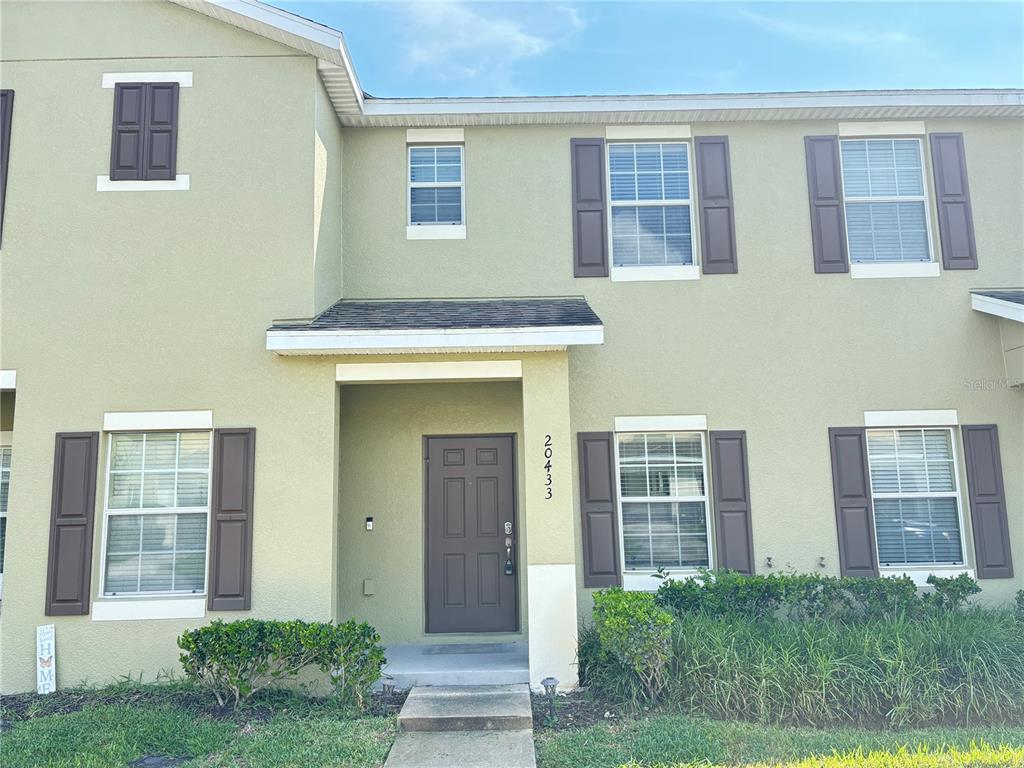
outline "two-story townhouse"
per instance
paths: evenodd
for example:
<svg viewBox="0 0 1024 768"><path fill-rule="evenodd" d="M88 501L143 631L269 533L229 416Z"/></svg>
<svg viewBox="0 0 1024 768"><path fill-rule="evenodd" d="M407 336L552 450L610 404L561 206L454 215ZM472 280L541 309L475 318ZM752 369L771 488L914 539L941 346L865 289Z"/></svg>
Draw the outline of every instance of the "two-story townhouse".
<svg viewBox="0 0 1024 768"><path fill-rule="evenodd" d="M252 0L44 3L5 1L0 8L0 191L0 356L3 528L0 684L5 692L33 688L37 626L54 625L58 684L175 669L179 631L218 618L366 619L379 629L403 683L456 667L462 681L574 681L575 638L596 587L655 588L658 568L680 577L707 568L865 576L973 573L989 602L1006 602L1024 581L1024 175L1024 92L977 90L567 98L377 99L362 93L340 33Z"/></svg>

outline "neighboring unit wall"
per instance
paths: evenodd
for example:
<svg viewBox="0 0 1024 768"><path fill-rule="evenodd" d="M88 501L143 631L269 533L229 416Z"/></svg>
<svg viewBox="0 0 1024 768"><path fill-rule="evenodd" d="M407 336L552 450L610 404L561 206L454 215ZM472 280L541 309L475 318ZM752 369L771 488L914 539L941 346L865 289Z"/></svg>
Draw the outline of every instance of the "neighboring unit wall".
<svg viewBox="0 0 1024 768"><path fill-rule="evenodd" d="M339 617L366 620L378 629L386 643L467 642L466 636L426 634L424 628L424 516L423 437L466 434L516 434L517 498L523 499L522 443L523 423L521 382L433 384L429 383L356 385L342 387L341 406L338 524L339 538ZM526 560L525 513L519 504L517 540L520 622L525 631ZM523 634L488 636L490 642L524 638ZM364 580L372 580L373 596L364 596ZM365 517L374 517L374 530L365 530Z"/></svg>
<svg viewBox="0 0 1024 768"><path fill-rule="evenodd" d="M105 411L212 410L214 427L256 427L254 568L251 612L219 614L224 619L258 616L332 619L336 388L331 364L317 359L283 360L266 352L264 331L275 316L308 316L314 308L313 198L316 63L313 58L168 3L3 3L1 85L16 91L2 258L2 369L18 369L15 477L11 486L11 510L18 510L9 530L0 631L3 691L33 689L35 627L55 623L59 686L177 668L176 634L209 619L95 622L90 616L45 617L44 608L55 432L102 430ZM100 87L104 72L191 71L194 85L180 89L177 170L192 177L189 191L97 193L96 177L108 173L113 90ZM91 591L94 605L99 585L106 437L100 447ZM331 275L340 271L331 236L320 240ZM339 145L327 118L319 122L329 154ZM337 174L337 157L327 156L325 191Z"/></svg>
<svg viewBox="0 0 1024 768"><path fill-rule="evenodd" d="M758 122L691 125L692 134L729 136L739 272L735 275L703 275L696 281L613 283L606 278L573 279L569 138L603 136L604 126L466 127L466 240L407 241L404 232L405 132L401 128L346 131L346 293L353 297L584 294L605 324L605 345L571 350L572 431L609 431L618 415L707 414L709 429L747 430L755 566L762 573L769 555L779 569L838 574L838 555L827 428L862 425L865 409L958 409L961 423L998 423L1017 573L1013 579L983 581L986 598L1003 601L1024 584L1024 401L1020 392L998 385L1005 377L996 320L970 310L970 287L1024 284L1024 184L1018 171L1024 161L1019 119L938 120L925 123L927 132L955 131L964 133L980 269L942 272L938 278L854 279L848 274L814 274L803 137L837 133L836 122ZM969 523L964 544L969 567L974 556ZM940 262L937 229L933 220L933 251Z"/></svg>

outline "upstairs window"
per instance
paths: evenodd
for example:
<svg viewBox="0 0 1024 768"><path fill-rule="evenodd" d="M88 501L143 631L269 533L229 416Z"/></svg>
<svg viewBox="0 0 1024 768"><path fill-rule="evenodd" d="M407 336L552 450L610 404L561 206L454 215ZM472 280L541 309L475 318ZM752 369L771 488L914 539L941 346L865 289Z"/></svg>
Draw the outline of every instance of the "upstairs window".
<svg viewBox="0 0 1024 768"><path fill-rule="evenodd" d="M210 475L210 432L205 432L112 433L109 445L103 594L110 596L142 594L196 594L204 592L205 584Z"/></svg>
<svg viewBox="0 0 1024 768"><path fill-rule="evenodd" d="M689 145L685 143L608 143L608 149L612 258L612 267L680 267L694 264Z"/></svg>
<svg viewBox="0 0 1024 768"><path fill-rule="evenodd" d="M960 565L964 564L959 502L958 481L952 429L873 429L867 431L867 447L879 562L881 566Z"/></svg>
<svg viewBox="0 0 1024 768"><path fill-rule="evenodd" d="M676 432L672 433L620 433L616 435L616 455L619 479L619 498L625 571L652 572L660 567L673 571L690 571L710 565L708 507L704 438L701 432Z"/></svg>
<svg viewBox="0 0 1024 768"><path fill-rule="evenodd" d="M410 146L409 151L409 223L410 227L425 226L455 226L464 224L464 196L463 147L459 145L442 145L438 146Z"/></svg>
<svg viewBox="0 0 1024 768"><path fill-rule="evenodd" d="M845 139L841 141L841 163L849 257L855 263L902 262L931 262L931 256L922 146L921 140L915 138Z"/></svg>

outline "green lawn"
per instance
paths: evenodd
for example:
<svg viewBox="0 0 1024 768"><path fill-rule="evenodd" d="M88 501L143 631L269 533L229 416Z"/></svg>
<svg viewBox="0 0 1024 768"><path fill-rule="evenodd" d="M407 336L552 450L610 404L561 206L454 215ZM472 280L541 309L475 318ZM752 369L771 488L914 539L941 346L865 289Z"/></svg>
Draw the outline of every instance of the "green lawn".
<svg viewBox="0 0 1024 768"><path fill-rule="evenodd" d="M574 731L538 731L536 739L539 768L615 768L632 763L637 766L696 763L719 765L739 765L757 763L774 763L821 755L875 750L895 751L906 744L912 751L923 744L934 749L944 745L967 747L973 742L1024 747L1024 727L929 729L910 731L871 731L848 729L825 730L765 726L736 722L709 721L674 715L660 715L621 724L602 724ZM1024 765L1024 754L1018 752L1007 765Z"/></svg>
<svg viewBox="0 0 1024 768"><path fill-rule="evenodd" d="M148 703L128 705L104 704L69 713L49 715L15 723L0 739L0 764L7 768L123 768L128 762L149 754L193 757L188 766L207 768L258 766L262 768L379 768L394 738L394 719L390 717L348 718L325 709L301 709L280 713L268 720L218 720L174 704Z"/></svg>

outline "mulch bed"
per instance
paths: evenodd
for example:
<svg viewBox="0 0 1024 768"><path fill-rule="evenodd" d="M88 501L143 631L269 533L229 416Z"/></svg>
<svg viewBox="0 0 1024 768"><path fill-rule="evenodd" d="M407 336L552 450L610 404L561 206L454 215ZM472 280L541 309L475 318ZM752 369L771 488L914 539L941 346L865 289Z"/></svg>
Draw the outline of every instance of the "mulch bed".
<svg viewBox="0 0 1024 768"><path fill-rule="evenodd" d="M572 691L557 694L555 700L555 719L551 720L548 698L542 694L533 694L532 699L533 719L535 731L553 731L574 730L601 723L615 722L621 720L626 714L623 708L612 703L587 688L579 688Z"/></svg>
<svg viewBox="0 0 1024 768"><path fill-rule="evenodd" d="M108 690L67 690L45 695L29 693L0 696L0 727L7 729L15 722L54 715L68 714L87 708L106 705L170 705L189 710L197 715L219 720L231 720L241 724L268 720L280 711L299 707L312 711L338 711L329 699L298 698L295 694L282 694L271 691L256 696L255 700L234 710L230 707L219 707L212 695L195 688L171 686L165 689L155 685L145 687ZM380 716L395 716L401 708L407 693L395 692L388 700L380 693L374 693L367 705L366 714Z"/></svg>

